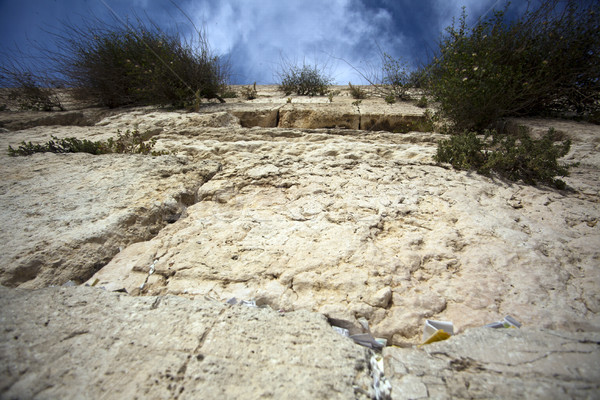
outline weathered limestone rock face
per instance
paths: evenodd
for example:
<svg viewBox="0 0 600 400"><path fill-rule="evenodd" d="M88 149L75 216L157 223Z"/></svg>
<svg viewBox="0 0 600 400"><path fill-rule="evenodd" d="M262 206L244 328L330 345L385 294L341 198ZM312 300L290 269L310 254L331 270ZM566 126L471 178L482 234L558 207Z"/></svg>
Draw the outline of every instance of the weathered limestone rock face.
<svg viewBox="0 0 600 400"><path fill-rule="evenodd" d="M0 398L119 398L182 399L207 398L358 399L375 398L371 352L335 332L321 315L305 311L282 313L266 308L252 308L241 305L230 306L201 296L192 300L173 296L132 296L85 287L49 288L36 290L8 289L0 286L0 358L4 366L0 371ZM508 329L474 328L443 342L410 349L387 347L383 350L385 373L390 384L392 399L500 398L504 399L595 398L600 387L600 334L548 331L528 328Z"/></svg>
<svg viewBox="0 0 600 400"><path fill-rule="evenodd" d="M525 398L530 399L597 398L600 390L600 333L573 333L539 330L529 328L517 329L502 329L476 328L443 342L439 342L417 349L387 348L383 350L387 375L392 379L392 399L419 399L424 398L447 399L457 398L464 399L514 399Z"/></svg>
<svg viewBox="0 0 600 400"><path fill-rule="evenodd" d="M91 127L40 127L4 134L2 146L29 139L42 141L50 135L106 138L131 128L156 134L158 148L176 152L177 156L156 158L137 156L39 155L22 159L1 155L8 180L3 183L3 210L12 223L4 230L3 283L33 287L62 283L68 279L85 278L102 265L109 263L89 281L111 289L124 288L131 293L209 295L224 301L229 298L253 299L279 310L308 309L355 323L357 318L366 317L374 333L399 345L417 342L424 318L453 320L458 331L512 315L524 323L554 329L600 329L598 282L598 193L598 126L564 121L557 126L575 141L568 160L581 162L568 181L573 192L531 187L442 168L431 161L439 135L418 133L400 134L342 129L244 128L233 114L237 104L211 105L199 113L180 113L141 109L110 116ZM365 113L375 107L368 102L359 106ZM277 103L265 103L257 108L263 110ZM86 273L75 274L82 264ZM382 112L390 106L382 102ZM238 107L247 111L248 103Z"/></svg>
<svg viewBox="0 0 600 400"><path fill-rule="evenodd" d="M596 224L600 215L597 207L598 189L593 187L598 166L596 126L572 123L569 132L576 140L570 159L582 161L569 180L574 192L561 192L543 187L537 188L443 168L432 163L437 135L414 133L402 135L383 132L366 132L342 130L248 129L235 128L160 134L159 145L201 159L217 160L224 168L197 191L198 203L188 208L188 217L168 227L150 241L127 248L90 281L109 288L153 294L211 295L224 301L230 297L253 298L276 309L312 309L337 319L368 318L374 333L399 345L416 342L425 318L452 320L459 330L500 319L508 313L524 323L554 329L600 329L597 262L600 238Z"/></svg>
<svg viewBox="0 0 600 400"><path fill-rule="evenodd" d="M137 241L149 239L168 223L178 219L187 206L195 202L195 190L219 169L219 164L208 162L191 164L184 158L172 156L152 157L137 155L117 155L95 156L84 154L45 154L11 158L1 155L3 179L0 183L0 197L3 226L0 237L3 249L0 253L0 283L8 286L38 287L50 284L61 284L69 280L85 280L114 257L120 248Z"/></svg>
<svg viewBox="0 0 600 400"><path fill-rule="evenodd" d="M125 154L95 156L87 154L38 154L28 157L10 157L3 151L0 156L3 179L0 183L0 197L3 228L0 232L2 247L0 254L0 284L11 286L34 287L61 284L69 280L84 281L112 259L120 250L132 243L153 238L166 224L174 222L185 214L185 209L196 201L197 188L211 178L222 167L218 162L211 160L191 160L183 154L157 157ZM105 140L127 130L138 130L159 133L166 129L185 130L187 126L239 126L238 119L227 113L215 113L207 115L170 113L153 113L143 109L129 113L127 118L111 116L90 128L54 126L44 126L3 134L0 138L0 147L6 149L9 144L16 148L22 141L45 142L52 136ZM118 122L110 124L116 118Z"/></svg>
<svg viewBox="0 0 600 400"><path fill-rule="evenodd" d="M192 300L172 296L160 297L137 297L90 288L52 288L33 291L0 287L0 360L0 397L4 399L14 398L107 399L141 398L152 399L240 399L366 399L370 392L369 357L368 351L335 332L321 315L304 311L281 313L268 309L226 305L200 297Z"/></svg>
<svg viewBox="0 0 600 400"><path fill-rule="evenodd" d="M289 105L283 97L260 93L259 100L204 106L199 113L168 112L149 108L121 110L89 126L39 126L0 134L0 148L26 141L46 142L51 136L106 139L129 129L154 133L158 150L173 151L172 156L45 154L16 159L0 153L0 210L4 223L0 236L0 284L36 289L73 280L136 295L177 295L198 299L209 296L221 304L234 297L285 311L312 310L356 328L361 317L367 319L374 335L388 339L388 343L406 347L419 342L424 319L451 320L457 333L512 315L525 326L591 334L600 331L600 227L600 127L571 121L521 120L512 123L529 125L537 135L553 125L574 141L565 162L579 162L567 180L569 191L524 185L437 166L432 160L440 134L417 132L397 134L376 129L419 125L418 113L371 99L355 107L347 96L328 105L325 98L296 99Z"/></svg>

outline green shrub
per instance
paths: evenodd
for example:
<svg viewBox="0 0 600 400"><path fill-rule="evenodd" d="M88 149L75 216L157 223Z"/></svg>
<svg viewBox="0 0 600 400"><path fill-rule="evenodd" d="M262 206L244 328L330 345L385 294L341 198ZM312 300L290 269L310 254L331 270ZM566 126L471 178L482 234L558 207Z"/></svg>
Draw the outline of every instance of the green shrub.
<svg viewBox="0 0 600 400"><path fill-rule="evenodd" d="M242 97L243 97L248 100L252 100L257 98L256 82L255 81L252 87L248 86L247 87L243 87L241 91Z"/></svg>
<svg viewBox="0 0 600 400"><path fill-rule="evenodd" d="M220 94L223 99L230 98L237 98L238 96L237 92L235 90L230 87L225 87L221 92Z"/></svg>
<svg viewBox="0 0 600 400"><path fill-rule="evenodd" d="M365 99L367 98L367 94L365 90L357 86L354 86L349 82L350 95L355 99Z"/></svg>
<svg viewBox="0 0 600 400"><path fill-rule="evenodd" d="M428 99L424 96L423 96L416 102L416 106L421 108L425 108L428 107Z"/></svg>
<svg viewBox="0 0 600 400"><path fill-rule="evenodd" d="M293 94L312 96L319 95L324 96L327 92L329 87L332 83L332 79L316 66L310 66L305 64L301 67L287 64L279 74L281 81L279 88L287 95Z"/></svg>
<svg viewBox="0 0 600 400"><path fill-rule="evenodd" d="M530 115L572 113L579 115L593 114L600 109L600 35L597 30L600 23L600 2L586 7L576 1L570 0L565 3L552 0L543 0L537 8L528 12L518 20L511 22L506 20L504 11L495 11L492 17L478 21L473 27L467 26L464 8L458 26L449 26L440 44L439 54L427 68L428 84L440 106L442 112L454 122L457 131L468 130L480 131L491 126L493 122L505 117Z"/></svg>
<svg viewBox="0 0 600 400"><path fill-rule="evenodd" d="M390 93L385 96L384 99L388 104L394 104L396 101L396 96Z"/></svg>
<svg viewBox="0 0 600 400"><path fill-rule="evenodd" d="M450 163L454 168L468 170L472 169L482 174L488 175L493 172L512 181L521 180L528 184L544 183L561 189L565 189L565 183L561 180L554 177L558 176L563 177L568 175L569 166L560 164L557 159L569 153L571 142L567 140L556 143L560 137L554 129L550 129L541 139L532 139L525 130L521 130L518 135L502 135L494 131L486 131L483 136L479 135L472 131L453 136L449 139L438 143L437 153L434 158L438 162Z"/></svg>
<svg viewBox="0 0 600 400"><path fill-rule="evenodd" d="M35 144L23 141L19 147L15 149L8 145L8 154L11 156L23 156L30 155L41 152L64 153L77 153L81 152L95 155L104 154L116 153L153 155L153 156L169 154L165 152L157 152L152 150L156 142L156 138L149 138L148 134L142 135L136 130L132 131L127 130L124 134L117 130L117 138L110 138L106 141L92 141L85 139L81 140L73 137L61 139L51 135L51 140L44 144Z"/></svg>
<svg viewBox="0 0 600 400"><path fill-rule="evenodd" d="M62 139L52 136L51 140L44 144L34 144L31 142L22 142L20 146L16 149L13 149L9 144L8 149L9 156L24 156L42 152L63 153L68 153L83 152L93 154L105 154L105 148L98 142L93 142L85 139L81 140L72 137L70 138Z"/></svg>
<svg viewBox="0 0 600 400"><path fill-rule="evenodd" d="M67 32L58 36L65 54L55 55L66 81L66 85L79 89L74 92L79 99L96 101L109 107L116 107L126 105L173 105L177 107L187 106L196 103L198 98L216 98L223 101L219 94L225 87L225 69L218 57L212 55L206 42L200 32L198 41L194 43L183 42L178 34L170 34L163 31L153 22L146 24L138 20L137 25L113 26L98 23L82 27L68 27Z"/></svg>

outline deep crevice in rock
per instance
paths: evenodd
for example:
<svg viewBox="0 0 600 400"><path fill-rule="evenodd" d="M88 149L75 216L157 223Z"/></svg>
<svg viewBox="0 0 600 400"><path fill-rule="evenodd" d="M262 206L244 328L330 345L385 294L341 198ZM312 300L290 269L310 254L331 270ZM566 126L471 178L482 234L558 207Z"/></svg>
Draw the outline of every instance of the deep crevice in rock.
<svg viewBox="0 0 600 400"><path fill-rule="evenodd" d="M187 216L186 209L199 201L197 194L198 189L213 178L222 169L219 163L213 170L207 170L198 183L190 185L172 195L171 199L149 208L141 207L135 210L127 217L123 219L109 232L102 234L101 232L88 238L84 238L79 241L64 244L71 252L90 253L97 255L96 259L85 265L80 265L76 273L56 274L54 278L48 277L50 285L63 285L69 282L79 284L88 280L96 273L106 266L124 248L132 244L151 240L156 236L167 226ZM37 270L35 274L21 274L11 277L3 276L3 285L15 287L37 278ZM59 271L64 268L68 268L72 270L72 266L67 267L61 263L54 267ZM21 270L15 270L16 274ZM44 272L48 276L49 271Z"/></svg>

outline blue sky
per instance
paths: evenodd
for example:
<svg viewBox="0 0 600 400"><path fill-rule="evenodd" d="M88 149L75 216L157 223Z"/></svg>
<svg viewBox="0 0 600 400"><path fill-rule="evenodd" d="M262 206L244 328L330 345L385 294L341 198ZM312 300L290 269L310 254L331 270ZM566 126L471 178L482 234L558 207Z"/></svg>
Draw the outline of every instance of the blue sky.
<svg viewBox="0 0 600 400"><path fill-rule="evenodd" d="M232 67L232 84L242 84L256 82L260 84L275 83L283 60L295 63L319 64L338 84L362 83L361 78L348 64L367 72L378 59L378 47L396 58L401 58L413 67L426 60L436 49L438 40L445 27L460 16L462 6L466 7L471 23L490 12L490 8L503 9L507 0L172 0L55 0L0 0L0 54L13 54L16 46L25 51L30 51L34 42L50 48L55 45L46 31L59 32L64 21L77 25L83 20L93 18L115 22L114 15L121 20L137 16L150 18L166 30L192 31L191 24L172 2L177 4L197 26L205 28L208 41L214 52L229 59ZM523 12L526 0L513 0L511 10L515 13Z"/></svg>

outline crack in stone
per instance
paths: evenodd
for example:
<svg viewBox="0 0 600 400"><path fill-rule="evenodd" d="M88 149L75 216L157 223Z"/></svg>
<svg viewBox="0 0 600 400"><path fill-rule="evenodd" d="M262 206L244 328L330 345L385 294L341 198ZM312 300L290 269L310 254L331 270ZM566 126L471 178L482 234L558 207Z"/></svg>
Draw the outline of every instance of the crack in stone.
<svg viewBox="0 0 600 400"><path fill-rule="evenodd" d="M88 334L90 332L87 330L80 330L72 332L69 334L64 338L60 342L65 341L80 335Z"/></svg>

